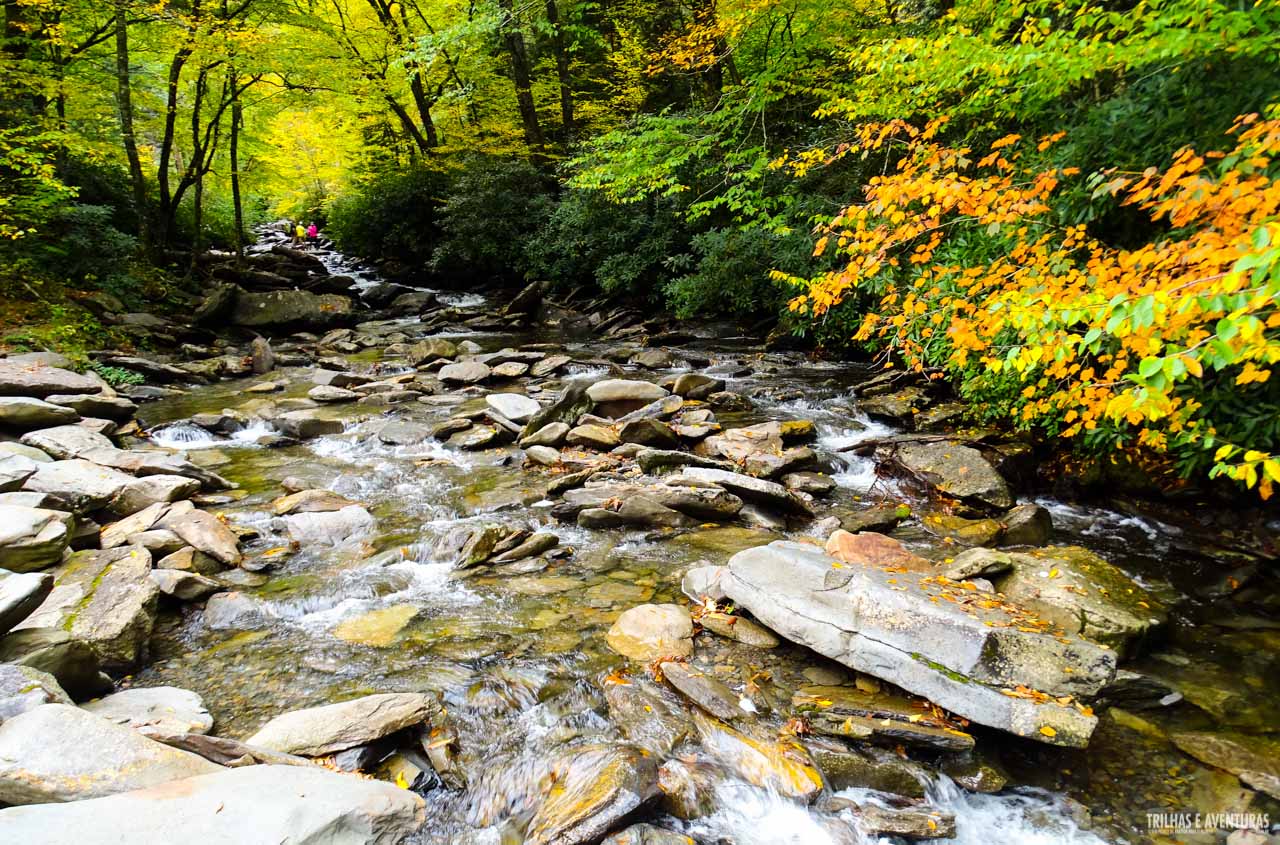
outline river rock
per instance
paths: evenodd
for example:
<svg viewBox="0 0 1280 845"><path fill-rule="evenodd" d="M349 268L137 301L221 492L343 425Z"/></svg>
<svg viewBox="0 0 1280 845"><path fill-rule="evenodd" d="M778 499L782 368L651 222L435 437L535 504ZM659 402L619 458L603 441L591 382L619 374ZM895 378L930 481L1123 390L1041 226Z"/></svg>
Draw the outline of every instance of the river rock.
<svg viewBox="0 0 1280 845"><path fill-rule="evenodd" d="M475 361L466 361L446 365L441 368L437 375L440 381L452 384L475 384L490 378L492 371L488 365Z"/></svg>
<svg viewBox="0 0 1280 845"><path fill-rule="evenodd" d="M124 486L109 504L109 509L113 514L128 515L138 512L158 503L170 503L190 498L200 491L201 485L197 480L180 475L150 475L145 477L136 479Z"/></svg>
<svg viewBox="0 0 1280 845"><path fill-rule="evenodd" d="M526 423L536 415L541 408L540 404L530 397L514 393L498 393L485 396L486 403L499 414L515 423L521 424Z"/></svg>
<svg viewBox="0 0 1280 845"><path fill-rule="evenodd" d="M0 505L0 560L6 569L15 572L27 572L45 568L60 560L69 542L74 521L69 515L59 511L13 505Z"/></svg>
<svg viewBox="0 0 1280 845"><path fill-rule="evenodd" d="M73 423L80 418L80 414L71 408L61 406L27 396L0 396L0 427L21 431Z"/></svg>
<svg viewBox="0 0 1280 845"><path fill-rule="evenodd" d="M799 688L792 697L793 708L806 715L812 730L817 733L868 741L893 747L900 745L914 746L941 751L965 752L973 749L975 742L972 736L935 717L930 710L928 703L881 691L872 693L850 686L812 686Z"/></svg>
<svg viewBox="0 0 1280 845"><path fill-rule="evenodd" d="M645 473L654 474L669 469L674 469L688 466L732 471L732 465L728 462L700 456L692 453L675 450L646 448L637 452L635 458L637 463Z"/></svg>
<svg viewBox="0 0 1280 845"><path fill-rule="evenodd" d="M674 449L680 445L679 439L670 426L660 421L652 419L641 419L627 422L622 425L618 433L621 442L638 444L655 449Z"/></svg>
<svg viewBox="0 0 1280 845"><path fill-rule="evenodd" d="M100 393L103 385L97 380L56 366L50 366L34 361L8 359L0 360L0 396L24 396L41 398L53 394Z"/></svg>
<svg viewBox="0 0 1280 845"><path fill-rule="evenodd" d="M440 715L439 705L431 696L414 693L385 693L366 696L342 702L285 713L272 719L245 741L249 744L296 755L317 757L370 742L404 728L420 724Z"/></svg>
<svg viewBox="0 0 1280 845"><path fill-rule="evenodd" d="M692 654L693 627L688 611L674 604L652 605L648 604L631 608L620 615L606 635L607 642L614 651L634 660L649 662L661 657L686 657Z"/></svg>
<svg viewBox="0 0 1280 845"><path fill-rule="evenodd" d="M732 558L725 593L773 630L851 668L880 677L975 722L1052 744L1084 746L1097 720L1071 705L1058 705L1053 696L1094 695L1115 675L1115 653L1069 632L1056 630L1024 609L997 601L975 600L974 593L949 580L924 574L901 573L898 568L844 563L806 544L778 542L740 552ZM1021 686L1046 693L1045 700L1004 695L1001 690Z"/></svg>
<svg viewBox="0 0 1280 845"><path fill-rule="evenodd" d="M129 728L79 708L63 704L46 704L7 720L0 727L0 801L14 805L85 800L218 771L220 767L200 757L162 745ZM7 824L0 819L0 830Z"/></svg>
<svg viewBox="0 0 1280 845"><path fill-rule="evenodd" d="M1089 550L1075 546L1052 546L1031 551L1005 553L1012 566L1006 573L991 578L997 589L1011 601L1032 609L1042 617L1070 632L1113 647L1123 655L1134 643L1165 623L1168 614L1160 601L1118 568Z"/></svg>
<svg viewBox="0 0 1280 845"><path fill-rule="evenodd" d="M13 631L0 638L0 662L25 666L45 672L54 677L62 688L77 701L103 694L112 690L114 684L100 669L100 661L95 651L84 641L73 637L64 630L47 628L26 628Z"/></svg>
<svg viewBox="0 0 1280 845"><path fill-rule="evenodd" d="M231 591L212 595L205 606L203 617L205 627L211 630L251 630L264 627L272 615L265 603L255 597L236 591Z"/></svg>
<svg viewBox="0 0 1280 845"><path fill-rule="evenodd" d="M190 733L205 734L213 727L213 720L199 695L184 689L168 686L127 689L84 704L83 709L98 716L147 734L173 735Z"/></svg>
<svg viewBox="0 0 1280 845"><path fill-rule="evenodd" d="M278 515L285 515L294 513L327 512L336 511L356 503L333 491L321 489L306 489L276 499L272 504L273 511Z"/></svg>
<svg viewBox="0 0 1280 845"><path fill-rule="evenodd" d="M864 566L890 567L902 570L932 574L938 571L932 562L911 552L898 540L875 532L865 531L854 534L840 529L832 532L825 545L826 553L843 562Z"/></svg>
<svg viewBox="0 0 1280 845"><path fill-rule="evenodd" d="M1170 738L1179 750L1208 765L1234 774L1274 798L1280 801L1280 741L1273 737L1253 735L1224 731L1180 731L1172 734Z"/></svg>
<svg viewBox="0 0 1280 845"><path fill-rule="evenodd" d="M762 479L724 470L696 467L687 467L682 470L681 477L686 480L698 483L717 485L747 501L754 502L776 509L783 513L812 518L812 512L808 506L780 484Z"/></svg>
<svg viewBox="0 0 1280 845"><path fill-rule="evenodd" d="M586 394L595 404L620 403L646 403L666 397L669 392L656 385L646 381L618 379L607 379L596 382L587 388Z"/></svg>
<svg viewBox="0 0 1280 845"><path fill-rule="evenodd" d="M915 840L929 840L955 837L956 832L956 821L953 813L934 810L924 805L903 807L892 807L885 804L870 801L854 805L857 827L867 835L885 835Z"/></svg>
<svg viewBox="0 0 1280 845"><path fill-rule="evenodd" d="M647 824L635 824L602 840L601 845L693 845L693 840L687 836Z"/></svg>
<svg viewBox="0 0 1280 845"><path fill-rule="evenodd" d="M132 476L82 459L67 459L38 465L38 469L24 484L25 490L56 495L70 503L77 513L85 513L105 507L137 480Z"/></svg>
<svg viewBox="0 0 1280 845"><path fill-rule="evenodd" d="M1014 503L1005 480L977 449L954 442L917 442L902 444L895 451L895 460L908 471L919 477L943 493L962 500L971 500L990 507L1002 510L1012 507Z"/></svg>
<svg viewBox="0 0 1280 845"><path fill-rule="evenodd" d="M924 528L940 538L953 540L967 546L988 546L994 544L1004 531L1003 523L991 518L979 519L970 519L953 514L941 513L927 514L920 520Z"/></svg>
<svg viewBox="0 0 1280 845"><path fill-rule="evenodd" d="M273 425L284 435L303 440L326 435L342 433L346 426L341 420L322 417L315 410L298 410L282 414L272 420Z"/></svg>
<svg viewBox="0 0 1280 845"><path fill-rule="evenodd" d="M1046 508L1035 504L1025 504L1014 507L1000 518L1004 529L1000 541L1001 546L1042 546L1048 542L1052 533L1052 516Z"/></svg>
<svg viewBox="0 0 1280 845"><path fill-rule="evenodd" d="M722 379L698 373L684 373L676 378L671 391L688 399L702 400L714 393L724 391L725 383Z"/></svg>
<svg viewBox="0 0 1280 845"><path fill-rule="evenodd" d="M464 450L477 451L496 445L502 440L506 439L506 432L496 426L486 425L475 425L449 436L447 444Z"/></svg>
<svg viewBox="0 0 1280 845"><path fill-rule="evenodd" d="M426 338L410 347L405 354L411 365L416 366L435 360L443 358L451 359L457 356L458 350L455 344L443 338Z"/></svg>
<svg viewBox="0 0 1280 845"><path fill-rule="evenodd" d="M572 360L571 356L560 354L554 354L548 356L542 360L532 364L529 374L534 378L543 378L548 376L570 363Z"/></svg>
<svg viewBox="0 0 1280 845"><path fill-rule="evenodd" d="M107 670L127 671L137 666L147 650L156 614L159 589L150 578L151 554L136 545L107 550L87 550L74 553L54 571L55 585L49 596L24 626L35 628L47 627L60 628L90 644Z"/></svg>
<svg viewBox="0 0 1280 845"><path fill-rule="evenodd" d="M498 544L511 532L499 525L458 525L440 538L433 550L433 556L437 559L451 564L454 569L465 569L479 565L489 560Z"/></svg>
<svg viewBox="0 0 1280 845"><path fill-rule="evenodd" d="M723 587L723 581L728 575L728 567L712 565L705 565L692 568L684 575L681 581L681 591L693 602L701 604L708 598L718 602L726 598Z"/></svg>
<svg viewBox="0 0 1280 845"><path fill-rule="evenodd" d="M582 415L591 411L594 404L587 394L587 389L581 382L571 382L561 393L554 402L543 408L528 421L520 434L523 438L552 423L562 423L572 426Z"/></svg>
<svg viewBox="0 0 1280 845"><path fill-rule="evenodd" d="M238 547L238 536L215 516L205 511L193 509L179 512L172 508L156 525L170 530L195 549L208 555L228 566L238 566L243 559Z"/></svg>
<svg viewBox="0 0 1280 845"><path fill-rule="evenodd" d="M169 511L169 503L157 502L132 514L102 528L99 535L99 546L104 549L113 548L125 544L130 536L149 531Z"/></svg>
<svg viewBox="0 0 1280 845"><path fill-rule="evenodd" d="M673 661L667 661L660 664L660 669L665 680L686 697L704 710L720 719L732 720L747 714L739 705L739 696L718 680L687 664Z"/></svg>
<svg viewBox="0 0 1280 845"><path fill-rule="evenodd" d="M637 749L624 746L595 745L574 748L551 764L552 778L555 788L548 793L533 815L524 838L525 845L584 845L596 842L619 821L657 795L656 763Z"/></svg>
<svg viewBox="0 0 1280 845"><path fill-rule="evenodd" d="M762 649L772 649L780 645L780 639L766 628L746 618L717 611L708 611L699 616L699 624L705 629L724 637L749 646ZM721 566L714 569L723 569Z"/></svg>
<svg viewBox="0 0 1280 845"><path fill-rule="evenodd" d="M666 757L672 749L692 733L693 729L689 708L681 698L671 691L639 675L628 677L610 675L602 682L610 719L629 742L659 757Z"/></svg>
<svg viewBox="0 0 1280 845"><path fill-rule="evenodd" d="M618 434L612 429L601 425L593 424L575 426L568 433L566 439L567 444L603 451L607 451L619 445L620 441Z"/></svg>
<svg viewBox="0 0 1280 845"><path fill-rule="evenodd" d="M894 749L862 744L852 745L843 740L820 736L811 736L804 744L833 791L851 788L864 788L914 798L924 798L925 784L933 782L934 774L923 765L901 756Z"/></svg>
<svg viewBox="0 0 1280 845"><path fill-rule="evenodd" d="M424 801L414 793L387 783L357 778L316 767L262 765L223 769L215 773L92 800L14 808L0 811L0 830L29 845L54 845L65 841L64 832L74 830L79 845L110 845L126 841L134 845L171 845L176 842L205 843L288 843L292 845L396 845L425 822Z"/></svg>
<svg viewBox="0 0 1280 845"><path fill-rule="evenodd" d="M361 398L361 394L354 391L326 384L313 387L308 391L307 396L314 401L325 403L339 403L354 402Z"/></svg>
<svg viewBox="0 0 1280 845"><path fill-rule="evenodd" d="M858 400L858 407L873 419L885 420L909 425L916 413L928 403L928 396L921 387L908 386L899 390L866 397Z"/></svg>
<svg viewBox="0 0 1280 845"><path fill-rule="evenodd" d="M156 568L150 573L150 577L162 593L182 601L199 601L223 589L221 582L194 572L174 569Z"/></svg>
<svg viewBox="0 0 1280 845"><path fill-rule="evenodd" d="M551 447L534 445L526 448L525 453L526 459L529 463L541 466L553 466L561 461L561 453L557 450Z"/></svg>
<svg viewBox="0 0 1280 845"><path fill-rule="evenodd" d="M79 425L62 425L28 432L20 439L22 443L39 449L56 459L62 460L79 457L83 453L92 449L103 448L110 449L114 448L109 438Z"/></svg>
<svg viewBox="0 0 1280 845"><path fill-rule="evenodd" d="M25 483L38 470L38 463L23 455L13 454L0 454L0 493L7 493L19 491Z"/></svg>
<svg viewBox="0 0 1280 845"><path fill-rule="evenodd" d="M42 603L54 588L54 579L52 575L47 573L16 573L0 569L0 635L7 633L33 613Z"/></svg>
<svg viewBox="0 0 1280 845"><path fill-rule="evenodd" d="M72 701L53 676L35 668L16 664L0 663L0 723L45 704L56 703L71 705Z"/></svg>
<svg viewBox="0 0 1280 845"><path fill-rule="evenodd" d="M545 425L534 432L520 439L519 444L522 448L527 449L534 446L557 447L562 444L570 429L568 424L561 422L553 422Z"/></svg>
<svg viewBox="0 0 1280 845"><path fill-rule="evenodd" d="M300 543L311 544L338 545L366 535L374 527L375 519L363 506L349 505L335 511L325 512L300 512L284 516L282 520L291 538Z"/></svg>
<svg viewBox="0 0 1280 845"><path fill-rule="evenodd" d="M74 410L79 416L109 419L117 422L131 419L137 411L137 405L127 398L102 394L56 394L45 397L46 402Z"/></svg>
<svg viewBox="0 0 1280 845"><path fill-rule="evenodd" d="M775 791L780 795L808 802L816 798L823 790L822 777L804 747L792 741L775 737L755 736L736 730L717 719L695 710L692 718L703 746L710 754L741 778L754 785Z"/></svg>
<svg viewBox="0 0 1280 845"><path fill-rule="evenodd" d="M260 293L238 292L229 316L230 322L234 325L252 328L272 328L289 327L301 329L323 329L347 320L352 314L352 301L350 297L336 294L315 294L301 290L278 290Z"/></svg>

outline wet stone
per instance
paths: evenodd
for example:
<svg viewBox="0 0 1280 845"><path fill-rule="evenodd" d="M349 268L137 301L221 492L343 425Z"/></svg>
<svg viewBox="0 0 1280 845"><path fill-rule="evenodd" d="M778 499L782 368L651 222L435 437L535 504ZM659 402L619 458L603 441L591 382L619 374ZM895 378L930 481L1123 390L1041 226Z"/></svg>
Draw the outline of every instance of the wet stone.
<svg viewBox="0 0 1280 845"><path fill-rule="evenodd" d="M739 696L722 683L685 663L667 661L660 664L664 679L690 700L709 713L718 718L731 721L749 714L739 706Z"/></svg>

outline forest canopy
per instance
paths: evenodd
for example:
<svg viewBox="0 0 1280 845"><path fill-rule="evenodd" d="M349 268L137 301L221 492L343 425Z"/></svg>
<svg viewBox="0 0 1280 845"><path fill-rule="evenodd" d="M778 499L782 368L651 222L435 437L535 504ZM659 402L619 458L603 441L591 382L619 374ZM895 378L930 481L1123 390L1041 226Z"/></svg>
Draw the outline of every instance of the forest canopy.
<svg viewBox="0 0 1280 845"><path fill-rule="evenodd" d="M1243 0L784 0L537 0L111 0L6 0L0 74L0 273L12 343L92 344L104 330L81 305L103 291L135 306L162 301L170 287L196 284L198 257L209 248L241 252L256 226L281 217L317 222L342 249L438 287L512 286L529 279L667 309L678 316L732 320L829 354L860 355L950 381L978 420L1071 439L1084 454L1127 452L1191 478L1224 476L1267 497L1280 481L1280 383L1270 375L1280 356L1280 3Z"/></svg>

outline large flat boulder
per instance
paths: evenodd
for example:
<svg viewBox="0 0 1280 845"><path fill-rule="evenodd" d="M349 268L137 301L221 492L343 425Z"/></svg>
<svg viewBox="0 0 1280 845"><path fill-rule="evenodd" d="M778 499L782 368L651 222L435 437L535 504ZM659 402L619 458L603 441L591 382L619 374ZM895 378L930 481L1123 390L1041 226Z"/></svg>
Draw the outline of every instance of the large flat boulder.
<svg viewBox="0 0 1280 845"><path fill-rule="evenodd" d="M1006 573L991 578L1001 593L1011 601L1032 609L1042 617L1067 630L1117 649L1123 656L1132 644L1163 624L1167 617L1166 609L1157 598L1114 565L1087 549L1076 546L1050 546L1026 552L1003 553L985 549L968 551L964 556L1008 560L1011 566Z"/></svg>
<svg viewBox="0 0 1280 845"><path fill-rule="evenodd" d="M39 464L37 471L24 483L24 490L55 495L70 503L77 513L85 513L101 509L109 504L136 480L133 476L81 459L68 459Z"/></svg>
<svg viewBox="0 0 1280 845"><path fill-rule="evenodd" d="M58 511L14 505L0 505L0 559L7 570L15 572L27 572L45 568L59 561L69 542L73 520L68 514Z"/></svg>
<svg viewBox="0 0 1280 845"><path fill-rule="evenodd" d="M46 704L21 714L0 724L0 801L14 805L77 801L133 790L218 771L222 768L196 755L170 748L130 729L76 707L64 704ZM20 841L4 836L5 841ZM0 832L7 832L0 822Z"/></svg>
<svg viewBox="0 0 1280 845"><path fill-rule="evenodd" d="M941 576L897 566L843 562L810 545L789 542L776 542L737 553L729 563L730 576L722 582L726 595L773 630L851 668L879 677L972 721L1051 744L1086 746L1097 719L1081 705L1059 703L1059 699L1096 694L1115 674L1115 652L1062 629L1030 611Z"/></svg>
<svg viewBox="0 0 1280 845"><path fill-rule="evenodd" d="M253 328L280 327L307 328L312 329L329 327L346 321L352 316L352 301L350 297L336 294L316 294L299 290L280 290L261 293L238 292L234 305L230 311L229 320L234 325Z"/></svg>
<svg viewBox="0 0 1280 845"><path fill-rule="evenodd" d="M149 735L205 734L213 727L213 720L199 695L188 690L169 686L141 687L124 690L84 704L82 709Z"/></svg>
<svg viewBox="0 0 1280 845"><path fill-rule="evenodd" d="M77 422L80 416L74 409L53 404L36 398L22 396L16 397L0 396L0 427L21 431Z"/></svg>
<svg viewBox="0 0 1280 845"><path fill-rule="evenodd" d="M101 434L79 425L59 425L27 432L21 439L22 444L40 449L54 458L61 460L80 457L83 453L92 449L105 448L110 449L114 447L110 439Z"/></svg>
<svg viewBox="0 0 1280 845"><path fill-rule="evenodd" d="M145 549L135 545L106 550L87 550L74 553L54 571L55 587L41 606L21 627L26 628L58 628L90 644L107 670L127 671L137 666L146 652L155 620L159 589L151 579L151 554Z"/></svg>
<svg viewBox="0 0 1280 845"><path fill-rule="evenodd" d="M52 394L99 393L102 389L102 383L93 378L54 366L48 366L38 362L7 360L0 360L0 396L32 396L42 398Z"/></svg>
<svg viewBox="0 0 1280 845"><path fill-rule="evenodd" d="M440 712L438 704L431 696L414 693L387 693L371 695L333 704L290 712L274 718L247 740L248 744L286 753L307 756L322 756L369 742L399 730L428 720Z"/></svg>
<svg viewBox="0 0 1280 845"><path fill-rule="evenodd" d="M136 845L171 845L176 842L225 845L272 842L293 845L397 845L425 822L424 801L412 792L389 784L311 767L266 765L232 768L130 792L74 803L17 807L0 811L0 830L7 840L35 845L50 845L66 842L66 832L74 830L78 845L114 845L123 841Z"/></svg>

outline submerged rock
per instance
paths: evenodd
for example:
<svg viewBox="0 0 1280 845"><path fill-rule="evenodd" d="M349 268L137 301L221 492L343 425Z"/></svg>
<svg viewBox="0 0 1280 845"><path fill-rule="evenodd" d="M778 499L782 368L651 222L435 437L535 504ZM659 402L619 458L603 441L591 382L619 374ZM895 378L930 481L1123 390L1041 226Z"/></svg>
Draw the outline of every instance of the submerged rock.
<svg viewBox="0 0 1280 845"><path fill-rule="evenodd" d="M83 845L103 845L125 841L135 845L171 845L175 842L208 843L286 843L301 845L396 845L425 822L424 801L415 794L390 784L343 775L316 767L266 765L233 768L135 791L67 804L49 804L0 810L0 829L28 845L51 845L65 841L65 831L76 830L76 840Z"/></svg>
<svg viewBox="0 0 1280 845"><path fill-rule="evenodd" d="M201 734L207 733L213 727L213 720L199 695L191 691L175 687L160 686L124 690L84 704L82 709L116 723L132 728L148 735Z"/></svg>
<svg viewBox="0 0 1280 845"><path fill-rule="evenodd" d="M1070 705L1057 704L1053 696L1095 695L1111 678L1115 669L1115 653L1058 629L1023 609L979 596L948 580L929 575L898 572L894 567L842 563L808 545L778 542L737 553L730 562L725 593L775 631L849 667L880 677L977 723L1053 744L1085 746L1097 719ZM1001 689L1021 687L1039 691L1040 695L1008 696Z"/></svg>
<svg viewBox="0 0 1280 845"><path fill-rule="evenodd" d="M634 660L647 662L663 657L686 657L692 654L693 627L688 611L674 604L642 605L626 610L615 622L606 636L609 646L616 652Z"/></svg>
<svg viewBox="0 0 1280 845"><path fill-rule="evenodd" d="M629 742L655 755L666 756L676 746L693 732L690 710L679 697L669 690L637 674L631 677L607 676L602 683L610 719Z"/></svg>
<svg viewBox="0 0 1280 845"><path fill-rule="evenodd" d="M655 760L637 750L626 746L593 745L572 748L552 764L554 790L543 800L530 821L524 840L525 845L582 845L597 841L619 821L657 795L657 776Z"/></svg>

